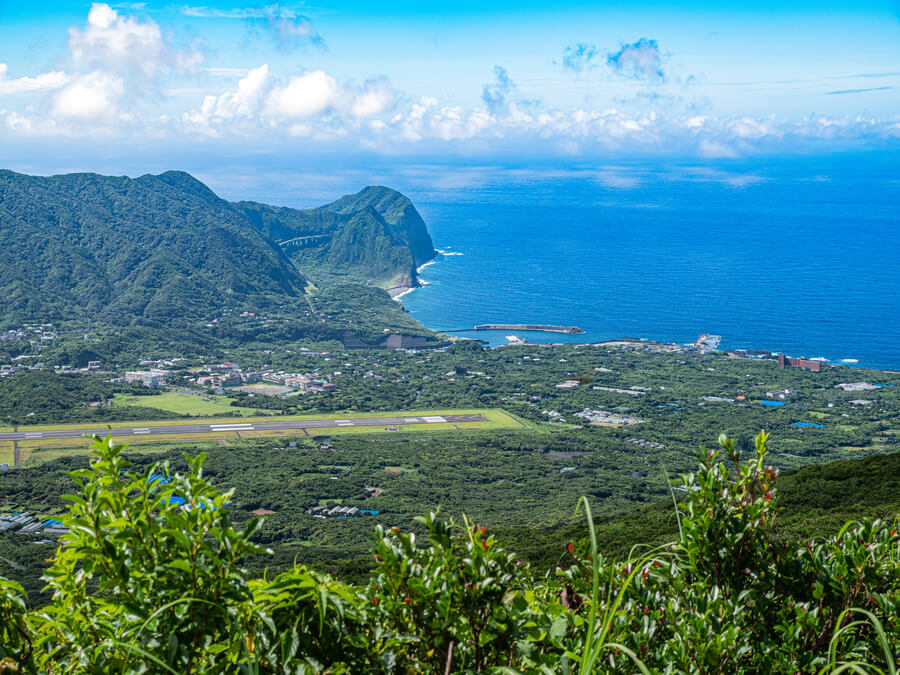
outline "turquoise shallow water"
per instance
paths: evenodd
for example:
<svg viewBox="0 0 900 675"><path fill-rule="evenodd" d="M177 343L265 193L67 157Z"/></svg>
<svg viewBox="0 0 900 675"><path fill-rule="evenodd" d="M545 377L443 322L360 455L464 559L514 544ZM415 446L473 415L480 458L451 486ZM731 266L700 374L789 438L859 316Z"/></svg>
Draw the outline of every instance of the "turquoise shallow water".
<svg viewBox="0 0 900 675"><path fill-rule="evenodd" d="M896 163L858 158L708 168L687 166L650 169L636 166L556 170L450 171L440 187L412 185L405 188L425 218L441 256L420 272L425 285L400 299L412 316L428 327L440 330L464 328L483 323L529 323L577 325L587 332L578 336L513 331L466 333L501 345L511 333L533 341L588 341L631 336L678 343L693 342L702 331L723 335L722 348L749 348L776 351L869 367L900 369L900 188Z"/></svg>

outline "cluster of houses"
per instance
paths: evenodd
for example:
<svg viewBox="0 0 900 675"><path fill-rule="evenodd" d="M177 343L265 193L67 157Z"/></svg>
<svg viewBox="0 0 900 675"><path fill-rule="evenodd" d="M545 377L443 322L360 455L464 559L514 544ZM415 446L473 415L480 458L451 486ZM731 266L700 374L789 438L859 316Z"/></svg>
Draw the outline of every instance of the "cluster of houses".
<svg viewBox="0 0 900 675"><path fill-rule="evenodd" d="M18 342L32 339L43 342L54 340L57 336L52 324L40 324L38 325L27 325L17 329L12 329L5 331L0 331L0 341Z"/></svg>
<svg viewBox="0 0 900 675"><path fill-rule="evenodd" d="M138 383L150 387L156 387L166 384L166 380L172 376L172 371L164 368L150 368L149 370L137 371L126 371L122 380L126 383Z"/></svg>
<svg viewBox="0 0 900 675"><path fill-rule="evenodd" d="M884 385L868 383L869 382L857 382L853 383L840 383L834 386L848 392L859 391L872 391L883 387Z"/></svg>
<svg viewBox="0 0 900 675"><path fill-rule="evenodd" d="M789 389L787 388L782 390L767 391L765 395L769 398L787 399L798 394L798 391L794 389Z"/></svg>
<svg viewBox="0 0 900 675"><path fill-rule="evenodd" d="M20 534L31 535L54 536L59 536L68 532L68 528L64 527L60 521L53 519L42 520L27 512L10 514L0 516L0 532L15 531Z"/></svg>
<svg viewBox="0 0 900 675"><path fill-rule="evenodd" d="M357 507L343 506L336 506L332 507L320 505L308 509L306 513L318 518L348 518L360 515L377 515L379 511L371 509L361 509Z"/></svg>
<svg viewBox="0 0 900 675"><path fill-rule="evenodd" d="M215 389L222 389L226 387L262 383L288 387L295 390L319 393L327 393L336 391L336 385L310 375L275 373L269 371L243 370L236 364L229 362L207 367L211 375L198 377L195 382L199 385Z"/></svg>
<svg viewBox="0 0 900 675"><path fill-rule="evenodd" d="M598 425L611 425L622 426L631 425L644 422L645 420L641 418L624 414L587 408L582 411L574 414L575 416L586 420L591 424Z"/></svg>
<svg viewBox="0 0 900 675"><path fill-rule="evenodd" d="M646 449L665 450L666 446L660 443L637 438L629 438L624 442Z"/></svg>

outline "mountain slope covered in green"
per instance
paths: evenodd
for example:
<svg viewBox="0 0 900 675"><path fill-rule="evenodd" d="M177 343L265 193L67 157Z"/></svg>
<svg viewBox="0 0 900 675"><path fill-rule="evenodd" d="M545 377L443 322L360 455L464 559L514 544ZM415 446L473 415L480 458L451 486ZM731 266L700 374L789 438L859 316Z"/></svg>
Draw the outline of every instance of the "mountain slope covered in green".
<svg viewBox="0 0 900 675"><path fill-rule="evenodd" d="M174 172L136 178L76 174L48 177L32 177L5 171L0 172L0 232L4 254L0 260L0 309L5 322L77 319L89 316L112 323L128 323L134 316L155 319L203 315L251 299L302 296L305 280L280 249L248 225L243 214L186 173Z"/></svg>
<svg viewBox="0 0 900 675"><path fill-rule="evenodd" d="M356 194L343 197L332 203L315 209L299 210L242 201L236 205L245 212L255 228L271 240L283 242L301 237L320 236L285 248L300 268L318 284L328 284L348 279L386 288L417 285L416 268L434 257L436 253L426 225L410 200L399 192L383 186L370 186Z"/></svg>
<svg viewBox="0 0 900 675"><path fill-rule="evenodd" d="M0 328L27 323L83 322L88 325L200 328L226 310L255 311L298 317L311 307L303 297L309 284L307 265L315 283L333 287L349 283L384 287L415 284L415 267L435 255L426 226L408 198L386 187L372 187L317 209L299 210L247 202L229 203L187 173L175 171L135 178L79 174L39 177L0 170ZM377 313L392 315L402 311L380 293ZM300 245L283 242L309 235L319 236ZM394 317L376 330L411 321ZM346 295L356 298L360 290L346 287Z"/></svg>

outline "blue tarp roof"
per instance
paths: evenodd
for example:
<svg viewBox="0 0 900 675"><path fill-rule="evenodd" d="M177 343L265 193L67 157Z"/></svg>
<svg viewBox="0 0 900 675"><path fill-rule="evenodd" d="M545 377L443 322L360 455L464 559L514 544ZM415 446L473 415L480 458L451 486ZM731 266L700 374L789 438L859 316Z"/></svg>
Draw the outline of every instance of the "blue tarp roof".
<svg viewBox="0 0 900 675"><path fill-rule="evenodd" d="M827 425L811 423L809 422L795 422L791 424L795 425L793 426L803 427L822 428L826 428Z"/></svg>
<svg viewBox="0 0 900 675"><path fill-rule="evenodd" d="M783 401L770 401L764 400L762 401L756 401L757 404L775 407L779 407L784 405L787 403Z"/></svg>

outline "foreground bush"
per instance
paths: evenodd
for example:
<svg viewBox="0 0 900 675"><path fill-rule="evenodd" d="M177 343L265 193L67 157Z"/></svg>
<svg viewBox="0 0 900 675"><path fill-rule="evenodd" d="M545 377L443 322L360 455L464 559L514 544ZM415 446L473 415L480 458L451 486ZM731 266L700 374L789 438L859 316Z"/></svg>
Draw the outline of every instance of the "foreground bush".
<svg viewBox="0 0 900 675"><path fill-rule="evenodd" d="M432 514L419 519L424 541L411 532L376 530L373 555L378 567L367 587L354 587L299 566L270 579L251 579L239 564L246 555L266 552L251 541L261 524L257 519L239 531L230 523L228 492L220 493L202 478L203 456L190 460L187 474L173 474L166 463L135 474L112 439L93 439L91 468L72 474L78 487L65 523L70 527L45 577L54 597L47 606L28 612L20 586L0 579L0 673L25 672L56 673L447 673L452 672L555 673L622 672L695 673L896 672L900 634L900 544L896 521L849 523L827 541L781 541L773 535L777 509L773 471L764 465L767 436L759 435L754 458L743 464L731 441L721 437L718 451L702 452L697 473L680 477L687 495L677 506L680 540L651 551L635 548L631 561L608 561L599 556L588 503L584 501L591 537L566 547L563 567L542 576L498 546L484 527L443 521Z"/></svg>

